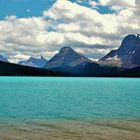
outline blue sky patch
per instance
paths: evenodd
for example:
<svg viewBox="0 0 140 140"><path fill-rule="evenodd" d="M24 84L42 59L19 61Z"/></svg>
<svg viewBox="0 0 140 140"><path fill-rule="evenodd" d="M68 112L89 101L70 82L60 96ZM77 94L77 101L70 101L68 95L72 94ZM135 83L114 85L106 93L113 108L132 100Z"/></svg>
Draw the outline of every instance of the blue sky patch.
<svg viewBox="0 0 140 140"><path fill-rule="evenodd" d="M37 16L41 16L43 11L51 7L54 2L54 0L0 0L0 19L4 19L7 16L15 15L20 18L21 17L26 17Z"/></svg>
<svg viewBox="0 0 140 140"><path fill-rule="evenodd" d="M56 0L0 0L0 20L5 19L6 16L9 16L14 15L19 18L23 17L40 16L41 16L43 11L49 9L53 4ZM109 8L110 7L104 6L98 6L96 10L101 13L104 14L113 13L114 11ZM87 7L90 7L91 9L91 7L87 1L88 0L83 0L82 3L79 4ZM72 2L76 2L76 0L69 0Z"/></svg>

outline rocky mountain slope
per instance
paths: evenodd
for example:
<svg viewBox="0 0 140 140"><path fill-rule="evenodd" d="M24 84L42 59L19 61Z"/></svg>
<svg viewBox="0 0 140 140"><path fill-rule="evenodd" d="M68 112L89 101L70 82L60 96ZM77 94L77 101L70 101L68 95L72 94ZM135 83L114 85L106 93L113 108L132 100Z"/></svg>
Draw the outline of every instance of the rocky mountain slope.
<svg viewBox="0 0 140 140"><path fill-rule="evenodd" d="M140 66L140 35L138 34L129 34L131 35L126 36L122 42L121 46L117 50L113 50L106 55L102 58L101 58L99 62L102 63L106 64L110 64L118 66L125 68L130 68L128 69Z"/></svg>
<svg viewBox="0 0 140 140"><path fill-rule="evenodd" d="M8 62L8 59L5 57L1 55L0 56L0 61L7 62Z"/></svg>
<svg viewBox="0 0 140 140"><path fill-rule="evenodd" d="M87 62L91 62L91 60L90 60L84 56L82 54L78 53L71 48L69 47L64 47L62 48L61 48L59 52L52 58L50 59L45 67L45 68L50 69L61 69L65 70L76 69L78 67L82 67L80 68L84 67L84 66Z"/></svg>
<svg viewBox="0 0 140 140"><path fill-rule="evenodd" d="M26 61L19 61L18 64L26 66L34 67L38 68L42 68L47 64L47 60L43 57L41 55L40 58L37 58L31 57Z"/></svg>

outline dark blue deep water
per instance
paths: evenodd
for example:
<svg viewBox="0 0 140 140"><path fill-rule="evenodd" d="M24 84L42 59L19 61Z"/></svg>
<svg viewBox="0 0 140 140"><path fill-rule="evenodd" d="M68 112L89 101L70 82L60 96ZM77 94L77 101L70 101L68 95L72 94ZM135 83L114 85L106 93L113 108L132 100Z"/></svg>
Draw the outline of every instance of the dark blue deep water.
<svg viewBox="0 0 140 140"><path fill-rule="evenodd" d="M35 77L0 77L0 119L86 119L90 118L95 119L99 119L122 118L140 118L140 79L106 78L69 78Z"/></svg>

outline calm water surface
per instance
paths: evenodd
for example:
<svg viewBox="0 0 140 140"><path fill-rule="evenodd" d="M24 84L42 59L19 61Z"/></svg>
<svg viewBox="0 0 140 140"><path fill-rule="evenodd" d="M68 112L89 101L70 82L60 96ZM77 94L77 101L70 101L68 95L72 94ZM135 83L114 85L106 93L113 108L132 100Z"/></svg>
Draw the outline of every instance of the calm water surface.
<svg viewBox="0 0 140 140"><path fill-rule="evenodd" d="M104 78L62 78L40 77L0 77L0 119L87 119L89 118L96 119L125 118L123 119L130 118L140 118L140 79Z"/></svg>

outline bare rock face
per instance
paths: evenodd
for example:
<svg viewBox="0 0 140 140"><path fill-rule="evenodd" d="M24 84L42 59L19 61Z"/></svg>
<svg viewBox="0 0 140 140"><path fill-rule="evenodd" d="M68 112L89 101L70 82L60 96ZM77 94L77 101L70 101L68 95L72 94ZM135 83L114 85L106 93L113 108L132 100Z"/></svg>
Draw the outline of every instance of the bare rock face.
<svg viewBox="0 0 140 140"><path fill-rule="evenodd" d="M59 52L50 60L48 62L45 68L64 68L75 67L80 65L82 66L86 63L92 61L90 60L84 56L82 54L78 53L71 48L69 47L64 47L62 48L61 48Z"/></svg>
<svg viewBox="0 0 140 140"><path fill-rule="evenodd" d="M99 61L103 63L104 61L104 63L108 63L113 62L111 63L116 63L116 60L122 67L127 68L133 68L139 66L140 66L140 35L138 34L131 34L127 36L126 36L122 42L122 43L119 49L118 50L114 50L109 53L101 59Z"/></svg>

